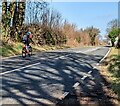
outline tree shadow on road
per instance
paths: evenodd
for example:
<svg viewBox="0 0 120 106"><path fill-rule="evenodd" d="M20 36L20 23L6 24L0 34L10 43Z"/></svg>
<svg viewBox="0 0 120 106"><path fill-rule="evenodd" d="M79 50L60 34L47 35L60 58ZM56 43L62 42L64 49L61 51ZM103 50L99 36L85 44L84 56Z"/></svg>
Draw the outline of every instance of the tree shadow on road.
<svg viewBox="0 0 120 106"><path fill-rule="evenodd" d="M101 103L112 104L106 96L101 83L102 79L102 77L97 69L93 69L93 66L90 64L94 64L98 62L102 57L95 55L90 55L79 53L56 52L55 52L49 52L47 53L38 55L34 57L24 59L23 62L20 57L16 59L22 63L18 63L18 64L13 61L11 63L3 62L2 66L3 65L5 69L9 63L9 66L13 64L17 66L23 66L27 64L31 64L35 63L40 62L38 65L22 69L19 71L3 75L1 79L2 79L2 93L3 91L2 98L3 104L7 104L6 101L8 101L8 104L14 102L15 104L17 103L23 105L34 104L38 104L44 106L49 104L50 105L56 104L61 106L64 105L68 106L73 105L79 105L91 103L90 101L97 101L96 103L101 106ZM70 92L70 95L68 95L69 101L64 103L64 99L66 102L66 98L62 99L63 93L65 92ZM81 84L77 87L80 89L76 90L73 86L77 81ZM86 102L81 99L85 98L83 97L87 97L91 99L86 101ZM84 76L88 77L84 79L86 80L81 80ZM92 71L92 74L88 74L89 71ZM41 57L45 57L42 60ZM102 101L104 99L105 103ZM29 61L29 63L25 62Z"/></svg>

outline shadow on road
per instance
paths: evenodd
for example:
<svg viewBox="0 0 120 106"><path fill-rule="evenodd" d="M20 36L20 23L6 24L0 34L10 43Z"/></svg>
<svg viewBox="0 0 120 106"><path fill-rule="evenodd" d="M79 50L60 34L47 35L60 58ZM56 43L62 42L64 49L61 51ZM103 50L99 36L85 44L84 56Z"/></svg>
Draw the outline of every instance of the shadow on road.
<svg viewBox="0 0 120 106"><path fill-rule="evenodd" d="M34 104L38 104L44 106L54 103L59 103L56 105L65 106L69 106L74 104L75 106L85 104L91 103L93 101L99 105L103 104L104 105L108 104L112 104L107 97L104 92L102 82L101 84L102 78L102 77L97 69L93 69L92 65L91 64L97 63L102 57L95 55L88 55L80 53L54 52L49 52L47 53L41 54L33 57L24 59L24 60L20 57L11 59L11 61L8 60L4 61L2 65L5 72L5 69L13 69L21 66L25 66L27 64L32 64L38 62L40 62L40 64L35 66L29 67L12 73L6 74L2 76L2 98L3 104L15 104L17 103L23 105ZM70 95L63 99L60 98L64 92L70 92ZM78 90L74 89L73 86L76 82L79 82ZM84 81L80 79L84 76L88 76ZM93 71L91 75L87 73L92 70ZM42 61L41 57L45 57ZM86 101L85 97L89 98ZM66 103L66 100L70 100L68 101ZM18 62L14 61L17 60ZM61 56L66 56L64 57Z"/></svg>

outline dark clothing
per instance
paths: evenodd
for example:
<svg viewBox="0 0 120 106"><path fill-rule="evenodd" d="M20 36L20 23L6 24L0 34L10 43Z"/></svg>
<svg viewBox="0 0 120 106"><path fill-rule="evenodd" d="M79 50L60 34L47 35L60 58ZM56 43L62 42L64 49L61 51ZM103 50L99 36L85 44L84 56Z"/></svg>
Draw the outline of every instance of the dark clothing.
<svg viewBox="0 0 120 106"><path fill-rule="evenodd" d="M29 46L31 39L30 37L29 39L29 35L24 35L23 38L23 43L27 45L28 46Z"/></svg>
<svg viewBox="0 0 120 106"><path fill-rule="evenodd" d="M32 40L33 43L31 34L27 34L27 32L23 37L23 39L22 40L25 45L28 52L29 52L29 45Z"/></svg>

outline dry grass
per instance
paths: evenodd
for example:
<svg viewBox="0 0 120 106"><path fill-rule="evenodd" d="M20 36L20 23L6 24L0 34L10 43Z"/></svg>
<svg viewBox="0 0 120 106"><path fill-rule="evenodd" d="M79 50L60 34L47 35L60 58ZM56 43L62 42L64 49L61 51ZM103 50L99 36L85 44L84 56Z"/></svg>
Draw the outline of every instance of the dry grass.
<svg viewBox="0 0 120 106"><path fill-rule="evenodd" d="M2 41L2 45L0 47L0 56L7 57L17 55L21 55L22 49L22 45L24 44L20 43L16 42L16 43L13 42L9 44L7 44ZM65 47L65 45L59 46L51 46L45 45L43 46L31 45L33 49L33 52L38 52L52 50L59 49L68 48L70 47L66 45Z"/></svg>
<svg viewBox="0 0 120 106"><path fill-rule="evenodd" d="M120 51L118 49L114 48L112 48L111 51L108 56L104 61L104 63L101 67L100 65L101 73L107 81L108 82L111 84L111 88L115 94L116 93L118 96L119 98L120 96L120 55L118 51Z"/></svg>

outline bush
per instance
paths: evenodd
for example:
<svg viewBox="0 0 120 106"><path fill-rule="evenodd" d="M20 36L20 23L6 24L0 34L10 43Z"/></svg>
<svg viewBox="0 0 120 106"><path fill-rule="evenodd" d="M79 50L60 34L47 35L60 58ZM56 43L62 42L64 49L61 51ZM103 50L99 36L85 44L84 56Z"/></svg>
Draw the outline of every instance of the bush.
<svg viewBox="0 0 120 106"><path fill-rule="evenodd" d="M109 70L113 75L114 76L118 78L120 78L120 56L116 55L115 55L111 56L110 64L109 69Z"/></svg>
<svg viewBox="0 0 120 106"><path fill-rule="evenodd" d="M76 40L79 44L81 41L81 37L79 35L77 38L76 36Z"/></svg>

